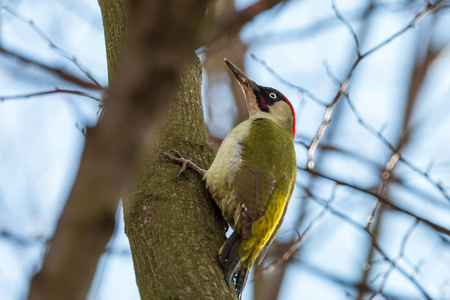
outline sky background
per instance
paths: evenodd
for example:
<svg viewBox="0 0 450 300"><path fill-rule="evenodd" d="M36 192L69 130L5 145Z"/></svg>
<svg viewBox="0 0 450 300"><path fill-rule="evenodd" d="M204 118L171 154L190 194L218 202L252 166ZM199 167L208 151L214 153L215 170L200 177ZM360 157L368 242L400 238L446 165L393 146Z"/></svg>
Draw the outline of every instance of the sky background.
<svg viewBox="0 0 450 300"><path fill-rule="evenodd" d="M418 25L363 60L356 69L349 89L350 99L366 126L362 126L343 97L335 107L331 123L321 143L340 151L316 150L316 171L365 189L378 188L382 171L392 154L379 137L370 133L366 127L371 126L393 145L398 144L414 62L424 58L427 44L440 52L430 65L409 122L414 130L402 152L402 157L424 172L434 163L429 172L432 183L400 161L394 171L396 182L389 186L387 194L398 206L445 228L450 229L450 203L444 196L450 194L450 75L450 9L433 18L427 15ZM80 129L95 125L98 117L98 101L74 95L55 94L39 97L5 100L0 103L0 230L28 240L25 244L10 238L0 237L0 299L24 299L27 295L29 278L39 267L45 250L42 238L50 238L75 178L85 139ZM300 92L298 87L303 87L327 104L331 103L339 88L327 73L327 65L339 81L344 81L356 56L355 42L348 30L335 16L330 0L295 1L262 14L243 28L241 38L248 46L245 62L246 74L259 84L279 89L295 106L297 117L296 153L298 167L305 168L307 164L307 150L302 144L311 144L323 119L325 108ZM0 11L0 43L2 47L85 78L84 69L103 86L107 86L107 67L101 14L97 1L79 0L6 0ZM371 242L362 230L328 211L302 244L298 261L288 267L279 299L353 299L358 291L353 287L346 288L316 270L323 270L349 283L358 283L367 265L367 252ZM387 209L383 214L378 243L393 261L403 248L405 257L398 264L420 283L434 299L450 299L450 242L421 222L415 225L415 218ZM323 207L305 194L305 185L319 199L333 199L332 208L364 228L376 202L375 198L329 181L298 170L298 183L278 239L284 243L293 239L322 211ZM362 54L403 28L425 5L425 1L373 1L382 4L366 19L360 18L369 1L337 1L338 7L358 35ZM123 233L122 211L118 209L116 232L100 262L88 299L139 299L127 237ZM52 90L56 87L80 90L77 86L62 81L30 65L26 65L0 54L0 97ZM212 114L205 117L211 132L223 138L235 124L236 108L227 81L214 86L214 91L221 96L215 99L204 97L205 106L213 107ZM406 276L395 269L388 277L385 291L420 300L422 295ZM388 264L378 254L370 264L371 287L378 290ZM241 10L256 1L237 0L236 7ZM251 277L242 299L250 299L252 295ZM442 184L444 193L433 187L433 182ZM276 74L269 71L258 59L263 60ZM73 63L75 57L82 70ZM402 248L402 240L406 237L406 246ZM209 82L204 75L204 88ZM305 219L297 224L300 215Z"/></svg>

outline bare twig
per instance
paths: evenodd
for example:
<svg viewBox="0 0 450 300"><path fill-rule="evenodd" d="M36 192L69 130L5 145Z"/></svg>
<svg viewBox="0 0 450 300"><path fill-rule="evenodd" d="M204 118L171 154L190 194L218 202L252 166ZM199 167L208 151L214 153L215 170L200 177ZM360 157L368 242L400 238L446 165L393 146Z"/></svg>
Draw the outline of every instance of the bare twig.
<svg viewBox="0 0 450 300"><path fill-rule="evenodd" d="M85 97L93 99L99 102L102 102L102 99L98 98L87 93L82 91L73 90L61 89L56 87L55 89L46 91L36 92L24 94L20 94L7 96L0 96L0 101L4 102L3 101L19 99L28 99L34 97L49 95L54 94L71 94Z"/></svg>
<svg viewBox="0 0 450 300"><path fill-rule="evenodd" d="M328 30L333 29L335 25L338 21L335 16L314 20L313 23L302 28L283 31L278 30L272 33L266 33L262 35L258 35L250 38L244 41L249 44L256 46L262 45L269 46L273 44L278 44L282 42L287 43L285 42L293 41L297 42L303 40L304 40ZM364 18L364 14L365 13L361 14L361 9L358 8L347 12L347 14L351 20L359 21ZM379 5L378 4L374 4L373 8Z"/></svg>
<svg viewBox="0 0 450 300"><path fill-rule="evenodd" d="M5 230L0 230L0 238L2 238L12 242L18 245L23 247L35 245L38 243L44 243L46 242L44 238L45 237L35 236L22 236L12 232Z"/></svg>
<svg viewBox="0 0 450 300"><path fill-rule="evenodd" d="M317 224L322 220L326 213L330 208L333 201L335 197L338 184L336 184L333 189L330 198L326 203L322 211L313 219L302 233L298 237L296 241L294 241L287 251L280 257L262 270L264 271L271 272L277 267L288 260L298 249L303 242L304 242L308 235Z"/></svg>
<svg viewBox="0 0 450 300"><path fill-rule="evenodd" d="M400 155L400 153L396 152L394 152L387 163L383 172L382 171L381 180L381 184L379 194L380 196L384 196L390 178L393 170L397 163L399 159ZM368 231L370 231L370 228L375 218L375 216L376 212L382 202L378 198L375 206L370 217L369 216L368 222L365 228Z"/></svg>
<svg viewBox="0 0 450 300"><path fill-rule="evenodd" d="M430 300L432 299L421 284L417 281L415 277L410 274L394 260L390 258L380 245L377 242L375 238L371 232L365 230L365 228L349 217L345 215L341 212L336 210L331 207L328 207L329 212L345 221L348 224L358 229L363 232L365 232L368 236L374 248L384 259L384 261L388 262L393 268L395 268L417 288L425 299ZM304 191L310 195L311 199L325 207L329 206L328 205L328 201L319 197L315 195L310 191Z"/></svg>
<svg viewBox="0 0 450 300"><path fill-rule="evenodd" d="M283 78L278 74L270 67L269 67L265 61L259 58L255 55L251 53L251 58L252 58L257 62L263 66L266 70L281 82L286 85L294 89L295 89L303 95L304 95L312 100L321 106L325 107L327 106L326 102L322 100L306 89L298 85L296 85L288 81Z"/></svg>
<svg viewBox="0 0 450 300"><path fill-rule="evenodd" d="M297 169L307 172L311 174L331 181L343 186L349 187L356 190L381 200L381 202L387 205L393 209L400 212L412 217L420 221L434 229L435 231L450 237L450 229L445 228L442 226L432 222L404 209L399 206L395 204L391 200L384 197L375 192L361 188L344 181L325 175L313 170L307 168L303 168L297 167Z"/></svg>
<svg viewBox="0 0 450 300"><path fill-rule="evenodd" d="M65 50L58 46L34 23L34 21L18 13L8 6L2 3L2 8L10 14L15 17L19 20L30 26L31 29L44 41L48 44L50 48L61 56L70 61L87 77L99 88L103 88L98 82L98 81L94 79L90 73L83 67L81 65L76 57Z"/></svg>
<svg viewBox="0 0 450 300"><path fill-rule="evenodd" d="M75 123L75 127L80 131L85 138L87 137L87 131L86 127L83 126L78 123Z"/></svg>
<svg viewBox="0 0 450 300"><path fill-rule="evenodd" d="M360 50L360 44L356 33L350 23L346 20L342 14L338 9L336 5L335 0L332 0L332 7L335 14L338 19L339 20L346 26L348 30L352 35L355 42L357 55L359 56L361 55Z"/></svg>
<svg viewBox="0 0 450 300"><path fill-rule="evenodd" d="M218 33L216 36L216 38L224 34L225 33L229 35L238 33L244 25L253 20L253 18L263 12L268 10L281 3L289 2L287 0L261 0L240 11L235 11L233 8L229 13L225 13L218 22Z"/></svg>
<svg viewBox="0 0 450 300"><path fill-rule="evenodd" d="M412 233L416 227L418 223L417 219L410 227L407 231L402 239L399 253L394 259L388 270L382 274L383 279L377 292L373 293L373 294L370 298L371 300L375 298L376 296L381 295L389 277L393 270L397 267L400 260L404 257L405 257L405 250L407 242Z"/></svg>
<svg viewBox="0 0 450 300"><path fill-rule="evenodd" d="M356 108L347 93L345 96L346 101L349 105L352 111L356 117L359 124L361 125L373 135L376 137L387 147L394 153L396 152L396 148L383 136L382 131L378 131L362 118L362 116ZM403 157L399 154L398 160L408 167L413 171L419 175L423 177L432 185L437 189L446 200L450 202L450 196L442 184L432 179L429 173L429 168L428 166L427 171L423 171L413 163Z"/></svg>
<svg viewBox="0 0 450 300"><path fill-rule="evenodd" d="M376 291L370 287L366 285L362 286L359 282L353 282L348 278L344 276L335 274L330 272L326 269L312 264L309 260L303 260L301 259L297 261L303 268L318 276L327 280L335 283L342 287L347 287L349 290L362 289L365 291L373 293ZM408 299L408 294L396 294L384 292L382 295L385 299ZM348 299L354 299L357 297L351 295L350 292L347 292Z"/></svg>
<svg viewBox="0 0 450 300"><path fill-rule="evenodd" d="M51 73L55 75L61 79L85 88L98 90L102 88L90 82L84 80L78 77L68 73L66 71L46 65L45 64L31 59L7 49L0 46L0 54L6 55L19 61L22 63L32 65Z"/></svg>
<svg viewBox="0 0 450 300"><path fill-rule="evenodd" d="M335 75L332 70L330 65L329 64L327 60L323 60L322 62L324 67L325 67L326 72L329 77L333 82L338 87L342 85L342 83Z"/></svg>
<svg viewBox="0 0 450 300"><path fill-rule="evenodd" d="M450 2L450 1L441 1L434 4L430 4L413 18L406 26L382 42L361 55L359 48L359 42L354 30L350 24L342 15L334 4L333 1L333 9L337 17L349 30L355 40L357 52L357 57L350 69L346 78L341 85L337 93L332 102L328 105L323 117L322 123L318 131L316 136L311 145L308 152L308 168L313 169L314 167L314 154L320 141L321 140L328 125L329 125L333 109L335 105L341 97L341 96L345 94L352 78L354 71L361 61L371 54L390 43L390 42L410 29L415 27L422 18L428 13L432 11L443 7Z"/></svg>

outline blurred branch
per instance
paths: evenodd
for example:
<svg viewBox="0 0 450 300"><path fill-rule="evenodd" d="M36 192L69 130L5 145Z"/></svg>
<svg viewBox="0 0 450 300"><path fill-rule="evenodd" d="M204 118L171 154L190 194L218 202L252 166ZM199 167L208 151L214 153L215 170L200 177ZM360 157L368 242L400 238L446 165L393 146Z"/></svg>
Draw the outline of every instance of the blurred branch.
<svg viewBox="0 0 450 300"><path fill-rule="evenodd" d="M34 236L22 236L11 232L6 230L0 230L0 237L16 244L19 246L24 247L34 245L45 242L45 241L44 237Z"/></svg>
<svg viewBox="0 0 450 300"><path fill-rule="evenodd" d="M380 196L384 196L387 189L388 184L392 174L393 170L397 163L399 159L400 155L401 154L397 151L393 153L385 167L384 171L382 172L381 179L381 184L380 189L378 193ZM382 203L380 199L377 199L376 205L373 209L372 213L368 220L368 222L365 228L368 231L370 231L370 228L375 218L375 215L377 210L381 203Z"/></svg>
<svg viewBox="0 0 450 300"><path fill-rule="evenodd" d="M410 119L416 105L419 91L424 82L425 72L432 60L430 59L431 39L423 38L429 35L434 26L432 26L418 32L416 39L417 42L416 53L414 61L414 67L411 73L412 75L406 99L405 109L403 115L403 123L400 130L396 148L386 165L385 169L381 175L381 184L379 194L384 195L387 189L394 168L399 160L402 149L405 149L411 138L412 133L412 129L409 125ZM378 236L379 229L381 225L381 220L384 214L385 210L381 205L381 201L378 199L368 223L366 227L366 231L370 231L370 226L374 220L378 220L375 224L373 235ZM386 284L390 274L396 265L391 265L390 269L386 272L377 274L370 282L374 281L378 278L383 278L378 291L381 292ZM366 269L362 277L362 282L367 282L370 274L370 270ZM374 251L372 246L369 250L367 261L373 260ZM412 230L404 234L402 245L405 244ZM421 50L426 47L426 56L425 60L422 59ZM402 246L400 252L394 262L397 263L398 258L402 256L404 249ZM358 299L363 299L364 292L360 291ZM379 293L374 293L370 298L372 299ZM434 18L426 25L433 24ZM379 208L378 219L375 214ZM415 265L413 269L418 269ZM382 135L381 129L379 134Z"/></svg>
<svg viewBox="0 0 450 300"><path fill-rule="evenodd" d="M335 25L338 21L335 16L320 19L309 25L303 28L284 31L273 33L265 33L267 34L252 37L245 41L252 46L258 46L262 45L267 46L284 42L295 41L295 42L299 41L315 36L325 30L333 29ZM362 20L364 16L360 9L356 9L351 11L347 13L351 16L350 19L357 21Z"/></svg>
<svg viewBox="0 0 450 300"><path fill-rule="evenodd" d="M90 73L83 67L81 65L76 57L55 44L34 22L34 21L18 13L8 6L2 3L2 8L10 14L15 17L19 20L30 26L30 27L44 42L48 43L49 47L58 54L71 62L87 77L99 88L103 88L98 82L98 81L94 79Z"/></svg>
<svg viewBox="0 0 450 300"><path fill-rule="evenodd" d="M280 265L288 261L291 256L297 251L300 246L305 240L314 227L323 219L327 211L329 211L332 203L335 198L336 190L338 185L336 184L333 189L329 200L325 201L324 207L322 211L310 222L306 228L291 245L287 251L280 257L262 270L264 271L271 272Z"/></svg>
<svg viewBox="0 0 450 300"><path fill-rule="evenodd" d="M253 47L258 46L266 46L277 45L282 42L289 42L291 41L296 42L316 36L326 30L334 29L337 22L342 21L335 16L319 19L313 23L302 28L283 31L277 29L277 31L273 33L268 33L251 37L245 40L245 42ZM405 9L416 10L417 6L423 7L423 5L411 4L410 0L403 3L395 2L388 2L384 3L379 1L371 1L370 7L367 9L384 9L405 11ZM361 12L361 8L353 9L345 12L347 22L349 20L359 22L365 19L365 11Z"/></svg>
<svg viewBox="0 0 450 300"><path fill-rule="evenodd" d="M248 48L246 44L242 42L239 32L234 32L228 35L223 35L207 46L209 51L204 51L205 57L203 60L203 67L207 77L205 90L203 96L208 122L207 127L212 128L218 124L212 109L218 101L217 96L217 88L226 86L231 84L231 90L237 111L237 115L234 119L233 125L237 125L248 118L248 112L246 102L240 87L232 74L223 62L223 58L226 57L242 68L241 69L245 74L245 69L244 58ZM237 14L236 10L234 0L216 0L210 7L213 16L220 19L226 14ZM229 43L230 39L236 39L236 43ZM218 49L212 52L211 49Z"/></svg>
<svg viewBox="0 0 450 300"><path fill-rule="evenodd" d="M93 84L78 77L68 73L61 69L52 67L40 62L31 59L0 46L0 53L4 55L8 56L19 61L24 64L31 65L35 66L48 72L58 77L63 80L77 85L84 88L93 89L97 90L101 89L97 84Z"/></svg>
<svg viewBox="0 0 450 300"><path fill-rule="evenodd" d="M381 200L385 204L391 207L395 210L401 212L418 220L426 224L432 228L437 232L444 234L450 237L450 230L428 220L418 216L417 215L406 210L400 207L395 204L390 200L382 196L375 192L361 188L343 181L328 176L320 173L316 171L305 168L297 167L297 169L307 172L315 176L319 176L320 177L334 182L342 186L346 186Z"/></svg>
<svg viewBox="0 0 450 300"><path fill-rule="evenodd" d="M324 269L314 265L310 262L306 260L301 260L295 261L302 267L314 274L329 281L350 289L361 289L367 292L373 293L377 291L366 285L361 286L360 282L354 282L349 280L343 276L334 274ZM381 296L387 299L408 299L408 295L403 294L403 295L384 292ZM356 297L351 295L350 292L346 292L349 299L355 299Z"/></svg>
<svg viewBox="0 0 450 300"><path fill-rule="evenodd" d="M105 251L102 256L102 259L100 259L97 266L95 279L93 280L91 290L90 288L90 293L93 299L99 299L98 293L101 287L102 281L107 264L110 257L113 253L112 252L114 243L117 238L121 214L122 204L120 203L117 209L115 217L115 221L114 230L109 241ZM128 254L130 251L128 248Z"/></svg>
<svg viewBox="0 0 450 300"><path fill-rule="evenodd" d="M417 219L410 227L405 234L401 242L400 251L398 255L394 258L393 263L392 263L387 271L381 274L380 274L383 279L381 284L377 292L373 293L373 294L370 298L370 300L375 299L376 296L384 294L383 293L383 291L389 277L392 272L396 267L401 259L405 257L405 250L407 242L412 233L416 227L418 223Z"/></svg>
<svg viewBox="0 0 450 300"><path fill-rule="evenodd" d="M238 33L245 24L253 20L259 14L272 8L278 4L287 2L290 0L261 0L240 11L238 11L231 9L222 16L220 18L217 23L218 31L216 38L221 36L224 34L229 34Z"/></svg>
<svg viewBox="0 0 450 300"><path fill-rule="evenodd" d="M75 126L75 127L81 132L85 139L87 136L87 128L81 125L77 122L76 121Z"/></svg>
<svg viewBox="0 0 450 300"><path fill-rule="evenodd" d="M356 118L359 124L369 131L372 135L376 137L395 154L397 152L396 148L383 136L382 130L377 130L364 120L359 112L351 100L348 94L346 94L345 98ZM429 173L431 169L429 168L425 171L423 171L413 163L406 159L400 154L399 155L398 160L400 161L408 167L413 171L424 178L433 186L439 191L444 198L450 202L450 196L447 192L442 184L437 182L433 179L431 177Z"/></svg>
<svg viewBox="0 0 450 300"><path fill-rule="evenodd" d="M355 42L357 56L361 56L360 45L357 35L350 23L346 20L342 14L338 9L336 5L335 0L331 0L332 4L332 8L338 20L346 26L348 30L351 34Z"/></svg>
<svg viewBox="0 0 450 300"><path fill-rule="evenodd" d="M298 85L296 85L284 79L269 66L267 64L265 61L259 58L255 55L251 53L251 58L253 59L260 64L271 74L276 78L282 83L296 90L302 94L309 98L321 106L325 107L327 106L326 102L322 100L306 89Z"/></svg>
<svg viewBox="0 0 450 300"><path fill-rule="evenodd" d="M47 95L54 94L70 94L77 95L85 97L90 98L99 102L102 102L102 99L93 96L85 92L81 91L62 89L56 88L53 90L38 92L23 94L12 95L8 96L0 96L0 101L5 101L9 100L29 98Z"/></svg>
<svg viewBox="0 0 450 300"><path fill-rule="evenodd" d="M402 267L397 264L397 261L391 259L387 254L377 242L373 234L365 229L365 227L359 224L352 219L340 212L336 210L331 207L328 207L328 211L334 215L338 217L353 227L363 232L367 235L370 240L373 247L384 259L384 261L388 262L393 268L395 268L407 279L419 290L424 298L428 300L432 299L421 284L417 281L415 277L410 274ZM329 201L321 198L314 194L304 186L303 187L307 194L316 202L325 207L327 207Z"/></svg>
<svg viewBox="0 0 450 300"><path fill-rule="evenodd" d="M417 51L414 63L413 73L412 71L408 91L408 97L403 128L405 128L403 135L405 138L410 136L410 133L413 129L410 122L413 111L419 97L419 93L425 82L425 78L430 67L442 51L444 49L444 45L440 46L436 46L433 42L433 33L430 34L429 30L422 30L421 35L418 36L416 41L417 45ZM425 56L423 59L419 49L423 49L425 44L427 44ZM434 23L429 26L430 30L434 29L436 24L437 19L433 17L432 22ZM426 41L428 36L429 41Z"/></svg>
<svg viewBox="0 0 450 300"><path fill-rule="evenodd" d="M407 25L387 39L366 52L364 53L360 53L359 46L359 42L355 32L350 24L342 15L338 9L334 4L334 0L332 6L337 18L339 19L350 32L355 40L357 53L357 58L351 67L345 80L342 82L336 95L331 103L327 105L327 108L324 114L322 123L318 131L316 136L311 145L308 152L308 169L314 169L314 154L317 147L324 134L325 131L330 122L333 109L335 105L341 97L341 96L345 94L352 78L354 71L361 61L371 54L390 43L390 42L410 29L415 27L422 18L428 13L441 8L450 3L448 0L443 0L434 4L430 4L413 18Z"/></svg>

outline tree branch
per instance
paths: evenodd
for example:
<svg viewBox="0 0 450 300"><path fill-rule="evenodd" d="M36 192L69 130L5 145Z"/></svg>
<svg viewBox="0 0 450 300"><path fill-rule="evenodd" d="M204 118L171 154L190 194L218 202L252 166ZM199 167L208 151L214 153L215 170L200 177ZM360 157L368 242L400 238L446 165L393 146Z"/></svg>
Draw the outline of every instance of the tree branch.
<svg viewBox="0 0 450 300"><path fill-rule="evenodd" d="M98 88L102 89L103 87L93 77L79 62L77 58L57 45L49 38L47 34L37 26L33 20L29 19L15 11L7 5L2 4L2 8L10 14L26 24L44 41L48 44L50 48L61 56L73 63L78 69L80 71L95 84Z"/></svg>
<svg viewBox="0 0 450 300"><path fill-rule="evenodd" d="M0 96L0 101L5 101L19 99L29 98L48 95L55 94L69 94L81 96L89 98L95 100L102 103L102 99L98 98L87 93L82 91L71 90L65 89L61 89L56 87L54 90L45 91L29 93L25 94L21 94L5 96Z"/></svg>
<svg viewBox="0 0 450 300"><path fill-rule="evenodd" d="M332 102L328 104L324 114L322 123L313 142L312 142L308 152L308 168L313 169L314 167L314 154L317 147L324 134L324 133L330 122L333 109L336 104L341 97L341 96L345 94L352 78L354 71L361 61L371 54L390 43L390 42L410 29L415 27L422 18L430 12L442 8L450 3L448 0L443 0L434 4L430 4L413 18L407 25L384 41L374 47L361 55L359 48L359 42L354 30L347 20L341 14L333 2L333 8L337 18L343 23L355 39L357 54L357 58L351 67L346 78L342 83L337 93Z"/></svg>
<svg viewBox="0 0 450 300"><path fill-rule="evenodd" d="M100 90L99 86L88 81L86 81L78 77L68 73L61 69L52 67L40 62L31 59L0 46L0 53L7 56L19 61L24 64L35 66L54 75L63 80L77 85L84 88Z"/></svg>

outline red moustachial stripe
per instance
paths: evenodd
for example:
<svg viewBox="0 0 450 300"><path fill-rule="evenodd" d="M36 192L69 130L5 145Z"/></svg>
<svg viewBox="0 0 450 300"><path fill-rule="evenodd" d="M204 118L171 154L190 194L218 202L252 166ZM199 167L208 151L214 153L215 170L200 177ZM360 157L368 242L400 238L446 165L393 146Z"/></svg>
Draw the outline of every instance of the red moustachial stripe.
<svg viewBox="0 0 450 300"><path fill-rule="evenodd" d="M259 95L259 97L258 101L260 105L260 108L264 110L268 110L268 106L263 96L261 95Z"/></svg>

